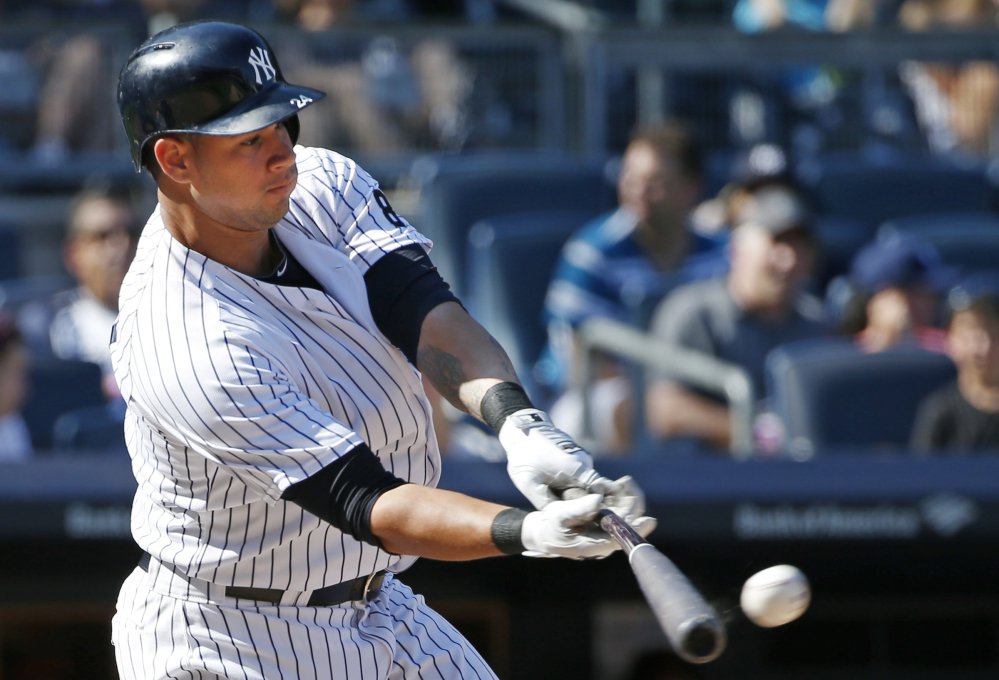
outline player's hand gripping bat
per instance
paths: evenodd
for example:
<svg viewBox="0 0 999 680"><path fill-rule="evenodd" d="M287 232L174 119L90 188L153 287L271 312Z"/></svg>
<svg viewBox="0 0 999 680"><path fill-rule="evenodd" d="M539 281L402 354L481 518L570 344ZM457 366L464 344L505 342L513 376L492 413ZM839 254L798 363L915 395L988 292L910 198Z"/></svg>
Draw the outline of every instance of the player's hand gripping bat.
<svg viewBox="0 0 999 680"><path fill-rule="evenodd" d="M716 659L724 650L726 643L725 627L718 615L675 564L641 536L619 516L609 509L602 509L595 520L604 532L619 544L626 553L637 581L649 605L678 656L691 663L702 664ZM575 487L561 492L564 498L569 499L585 495L586 491Z"/></svg>

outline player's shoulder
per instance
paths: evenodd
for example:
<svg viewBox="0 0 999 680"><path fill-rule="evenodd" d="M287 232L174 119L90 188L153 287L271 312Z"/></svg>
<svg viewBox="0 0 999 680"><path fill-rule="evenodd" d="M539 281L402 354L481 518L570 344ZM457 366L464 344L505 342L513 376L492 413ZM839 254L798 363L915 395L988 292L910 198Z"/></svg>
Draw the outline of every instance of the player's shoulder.
<svg viewBox="0 0 999 680"><path fill-rule="evenodd" d="M295 146L298 173L298 187L316 193L332 188L341 192L355 184L366 186L373 183L371 176L353 159L332 150L318 147Z"/></svg>

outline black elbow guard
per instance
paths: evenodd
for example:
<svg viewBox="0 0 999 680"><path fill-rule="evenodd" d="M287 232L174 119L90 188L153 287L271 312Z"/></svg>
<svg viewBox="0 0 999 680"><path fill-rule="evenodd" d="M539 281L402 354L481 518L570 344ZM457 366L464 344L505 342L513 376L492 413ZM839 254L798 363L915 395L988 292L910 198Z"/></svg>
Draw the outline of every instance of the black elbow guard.
<svg viewBox="0 0 999 680"><path fill-rule="evenodd" d="M282 498L295 503L356 539L382 548L381 543L371 530L370 521L373 505L382 493L406 483L386 470L377 457L366 445L361 445L338 459L314 475L291 486L282 494Z"/></svg>

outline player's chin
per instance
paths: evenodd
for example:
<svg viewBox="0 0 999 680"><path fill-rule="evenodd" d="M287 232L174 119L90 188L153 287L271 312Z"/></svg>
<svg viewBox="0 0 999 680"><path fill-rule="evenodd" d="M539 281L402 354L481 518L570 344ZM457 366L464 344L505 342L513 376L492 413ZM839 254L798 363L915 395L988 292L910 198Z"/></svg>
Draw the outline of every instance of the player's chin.
<svg viewBox="0 0 999 680"><path fill-rule="evenodd" d="M275 197L268 194L259 204L255 212L254 222L268 228L280 221L288 213L290 206L290 198L286 196Z"/></svg>

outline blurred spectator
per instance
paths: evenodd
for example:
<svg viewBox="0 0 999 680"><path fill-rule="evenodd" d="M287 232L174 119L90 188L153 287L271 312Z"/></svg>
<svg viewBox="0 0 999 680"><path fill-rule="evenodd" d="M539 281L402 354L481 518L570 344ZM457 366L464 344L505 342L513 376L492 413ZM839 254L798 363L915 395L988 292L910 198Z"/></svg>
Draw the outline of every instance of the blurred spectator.
<svg viewBox="0 0 999 680"><path fill-rule="evenodd" d="M552 419L569 432L579 432L581 421L581 399L569 376L575 353L573 331L586 318L606 317L644 327L647 304L679 283L718 274L725 266L722 242L691 231L688 216L701 192L702 152L698 142L684 126L674 120L659 127L636 131L625 151L617 184L619 208L584 225L564 246L546 296L544 313L550 339L540 369L544 381L560 395L552 410ZM619 450L622 444L617 434L623 414L619 407L629 388L614 361L604 361L599 371L594 412L602 418L593 428L602 449Z"/></svg>
<svg viewBox="0 0 999 680"><path fill-rule="evenodd" d="M29 355L21 335L13 320L5 316L0 316L0 462L22 461L34 455L29 431L21 414L28 392L28 369Z"/></svg>
<svg viewBox="0 0 999 680"><path fill-rule="evenodd" d="M743 208L730 243L730 272L725 276L688 284L674 290L656 309L650 331L664 342L664 352L672 345L700 352L746 369L758 398L764 396L764 361L770 350L783 343L829 334L829 330L821 319L821 304L802 292L811 273L816 252L810 214L801 196L788 187L767 186L755 191ZM659 376L650 381L647 396L647 421L650 432L677 447L728 449L732 435L728 407L720 397ZM760 408L760 445L766 444L767 451L777 450L780 434L771 431L773 420Z"/></svg>
<svg viewBox="0 0 999 680"><path fill-rule="evenodd" d="M978 274L962 282L949 294L948 301L951 314L947 337L948 352L957 367L957 377L954 383L928 395L921 403L914 424L910 447L922 453L965 453L984 450L999 450L999 277L993 274Z"/></svg>
<svg viewBox="0 0 999 680"><path fill-rule="evenodd" d="M730 166L728 181L717 193L698 204L692 213L691 225L694 230L705 235L715 235L729 231L747 198L757 189L770 184L793 184L793 178L786 153L781 146L769 143L760 143L736 155Z"/></svg>
<svg viewBox="0 0 999 680"><path fill-rule="evenodd" d="M991 59L958 63L908 61L899 66L901 78L914 104L916 117L931 150L943 154L957 153L979 158L991 158L999 148L996 129L999 118L999 67ZM899 25L910 31L921 32L939 30L946 31L980 29L997 29L999 12L993 0L905 0L898 12Z"/></svg>
<svg viewBox="0 0 999 680"><path fill-rule="evenodd" d="M67 33L52 31L30 48L32 60L40 74L42 83L38 95L35 137L31 153L36 160L53 163L77 153L110 153L123 143L114 96L117 79L115 46L106 33L75 29ZM42 3L48 10L45 16L54 22L90 21L99 26L101 22L118 22L124 26L137 26L151 34L174 23L201 18L206 0L141 0L134 2L119 0L69 0L59 3ZM225 14L237 0L216 0L211 7L213 18Z"/></svg>
<svg viewBox="0 0 999 680"><path fill-rule="evenodd" d="M854 337L861 350L875 352L903 345L910 345L932 351L944 351L946 333L939 323L939 306L941 293L947 288L951 278L949 272L939 260L931 246L902 239L878 239L863 247L854 258L848 279L852 296L846 303L843 313L841 331Z"/></svg>
<svg viewBox="0 0 999 680"><path fill-rule="evenodd" d="M731 102L733 131L738 144L778 141L803 153L809 153L834 144L830 139L860 133L860 127L842 109L852 97L845 95L853 85L845 72L820 64L797 64L783 69L767 68L756 73L745 87L740 88ZM899 0L737 0L732 11L732 24L743 33L757 33L779 31L844 32L871 27L885 21Z"/></svg>
<svg viewBox="0 0 999 680"><path fill-rule="evenodd" d="M109 152L115 148L120 133L114 108L111 48L96 34L78 33L64 37L46 37L32 48L35 61L43 64L43 83L38 95L36 128L32 155L39 161L56 162L71 154L86 152Z"/></svg>
<svg viewBox="0 0 999 680"><path fill-rule="evenodd" d="M71 209L63 251L65 266L78 283L78 287L59 296L50 329L50 337L53 353L60 358L92 361L102 367L105 377L105 393L112 400L120 396L111 371L109 348L111 331L117 315L119 289L134 252L137 212L130 199L110 190L85 189L77 196Z"/></svg>
<svg viewBox="0 0 999 680"><path fill-rule="evenodd" d="M359 56L336 62L326 55L312 53L308 41L299 39L281 47L289 56L282 60L290 78L328 92L325 100L302 112L302 144L324 146L359 153L381 154L417 149L458 149L465 146L470 130L468 109L474 76L468 64L461 59L453 45L444 39L423 38L409 49L391 34L376 35L364 46ZM288 0L279 4L283 14L293 26L308 32L318 32L359 23L370 25L389 19L397 22L413 15L408 3L398 1L365 3L358 0Z"/></svg>

